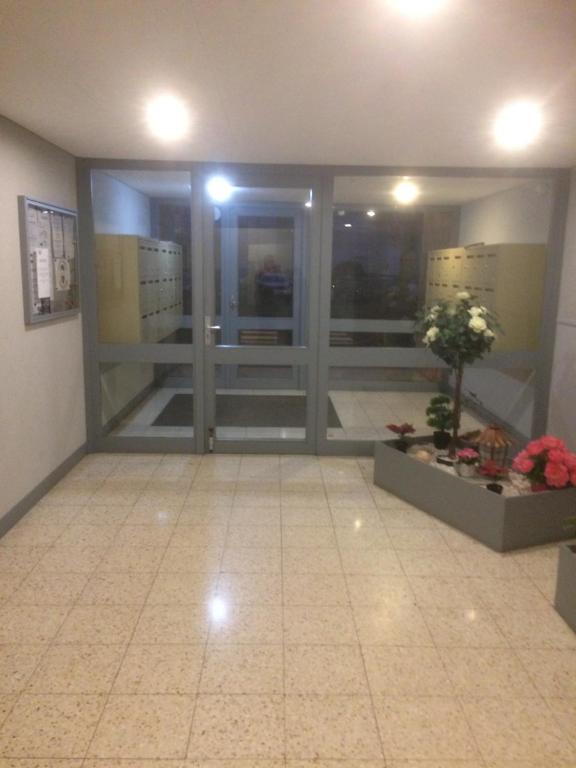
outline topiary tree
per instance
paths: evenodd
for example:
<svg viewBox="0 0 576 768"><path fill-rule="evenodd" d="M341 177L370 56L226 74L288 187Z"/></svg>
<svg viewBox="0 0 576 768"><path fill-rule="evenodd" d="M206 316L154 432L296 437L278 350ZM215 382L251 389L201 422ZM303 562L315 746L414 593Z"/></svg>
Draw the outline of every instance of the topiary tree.
<svg viewBox="0 0 576 768"><path fill-rule="evenodd" d="M452 429L454 418L450 397L440 394L431 398L429 406L426 409L427 421L427 425L439 431L446 432Z"/></svg>
<svg viewBox="0 0 576 768"><path fill-rule="evenodd" d="M454 301L442 300L423 312L417 322L417 330L424 334L423 341L430 350L449 366L454 376L454 397L452 435L450 455L455 456L460 426L462 405L462 385L465 366L483 358L491 349L499 327L495 316L485 307L476 303L474 298L467 291L456 293Z"/></svg>

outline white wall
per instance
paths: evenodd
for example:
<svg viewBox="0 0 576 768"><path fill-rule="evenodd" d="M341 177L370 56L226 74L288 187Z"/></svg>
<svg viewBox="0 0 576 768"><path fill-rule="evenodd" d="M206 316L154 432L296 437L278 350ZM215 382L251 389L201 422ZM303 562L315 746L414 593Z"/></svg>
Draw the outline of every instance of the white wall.
<svg viewBox="0 0 576 768"><path fill-rule="evenodd" d="M549 182L543 180L530 182L521 186L485 197L462 206L461 211L459 245L467 245L480 242L488 244L507 243L547 243L553 197L552 186Z"/></svg>
<svg viewBox="0 0 576 768"><path fill-rule="evenodd" d="M137 235L145 237L150 237L150 201L148 197L104 172L93 172L92 177L92 186L94 229L97 234L114 234Z"/></svg>
<svg viewBox="0 0 576 768"><path fill-rule="evenodd" d="M576 450L576 168L571 175L571 191L565 237L564 259L561 283L561 292L559 306L549 412L548 432L566 440L572 450Z"/></svg>
<svg viewBox="0 0 576 768"><path fill-rule="evenodd" d="M63 207L76 208L75 166L73 157L0 116L0 458L0 518L86 441L81 320L79 316L31 328L24 326L18 211L18 195L28 195Z"/></svg>

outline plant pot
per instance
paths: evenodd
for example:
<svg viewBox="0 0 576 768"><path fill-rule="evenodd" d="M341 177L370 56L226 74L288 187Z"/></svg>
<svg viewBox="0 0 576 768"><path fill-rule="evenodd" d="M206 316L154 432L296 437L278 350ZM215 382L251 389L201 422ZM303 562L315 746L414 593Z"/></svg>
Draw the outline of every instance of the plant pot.
<svg viewBox="0 0 576 768"><path fill-rule="evenodd" d="M476 472L477 468L475 464L471 464L461 463L457 461L455 465L455 469L458 475L464 478L471 478L476 476Z"/></svg>
<svg viewBox="0 0 576 768"><path fill-rule="evenodd" d="M450 443L451 439L450 433L443 431L433 431L433 443L436 449L441 450L447 449Z"/></svg>
<svg viewBox="0 0 576 768"><path fill-rule="evenodd" d="M497 494L501 495L503 490L503 486L499 483L491 482L486 485L486 488L491 491Z"/></svg>
<svg viewBox="0 0 576 768"><path fill-rule="evenodd" d="M554 606L557 611L572 629L576 632L576 546L567 544L560 547L558 568L558 572Z"/></svg>

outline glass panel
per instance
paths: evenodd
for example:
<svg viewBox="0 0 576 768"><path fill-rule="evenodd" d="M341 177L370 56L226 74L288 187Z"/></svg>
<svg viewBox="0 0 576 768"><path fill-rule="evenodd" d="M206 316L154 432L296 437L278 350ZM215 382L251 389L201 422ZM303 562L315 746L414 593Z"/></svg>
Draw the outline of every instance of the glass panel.
<svg viewBox="0 0 576 768"><path fill-rule="evenodd" d="M413 333L391 333L369 332L341 331L330 331L330 346L337 347L415 347L415 337Z"/></svg>
<svg viewBox="0 0 576 768"><path fill-rule="evenodd" d="M94 221L94 247L97 275L99 335L100 343L192 343L192 304L190 246L190 173L184 172L105 170L92 172L92 198Z"/></svg>
<svg viewBox="0 0 576 768"><path fill-rule="evenodd" d="M126 437L193 437L193 370L191 365L129 362L131 363L100 363L100 381L102 406L101 421L105 434Z"/></svg>
<svg viewBox="0 0 576 768"><path fill-rule="evenodd" d="M308 235L311 192L307 189L283 189L244 187L233 187L229 201L213 205L213 240L215 279L215 309L217 324L222 325L222 331L215 343L223 345L249 345L288 346L305 344L307 333L305 311L306 278L308 261L305 257Z"/></svg>
<svg viewBox="0 0 576 768"><path fill-rule="evenodd" d="M485 420L509 425L515 430L528 438L531 434L534 407L535 385L535 371L531 369L513 369L495 370L494 369L466 369L463 386L463 396L468 407L483 415Z"/></svg>
<svg viewBox="0 0 576 768"><path fill-rule="evenodd" d="M332 367L329 372L329 414L327 437L331 440L387 440L393 438L393 434L386 428L387 424L408 422L414 426L416 434L429 435L432 430L426 423L425 410L432 396L440 391L448 391L449 383L446 369L432 368ZM462 432L479 428L483 423L478 411L471 402L465 406L462 419ZM334 419L329 416L334 410L339 424Z"/></svg>
<svg viewBox="0 0 576 768"><path fill-rule="evenodd" d="M216 370L216 437L221 440L260 439L303 440L306 436L307 397L305 368L300 366L251 366L217 365Z"/></svg>

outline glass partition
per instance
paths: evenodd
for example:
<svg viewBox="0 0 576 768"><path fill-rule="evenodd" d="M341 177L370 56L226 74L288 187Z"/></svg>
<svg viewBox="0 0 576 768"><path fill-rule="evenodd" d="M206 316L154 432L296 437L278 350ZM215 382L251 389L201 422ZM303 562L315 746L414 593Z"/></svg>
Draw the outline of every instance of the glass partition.
<svg viewBox="0 0 576 768"><path fill-rule="evenodd" d="M92 200L94 223L94 248L97 277L98 307L98 339L100 343L144 344L157 343L192 344L191 266L190 253L190 174L186 172L99 170L92 172Z"/></svg>

